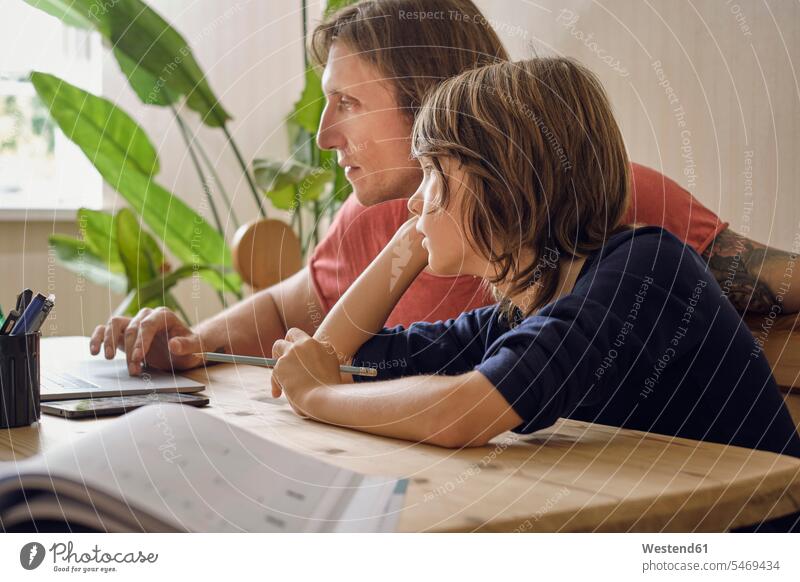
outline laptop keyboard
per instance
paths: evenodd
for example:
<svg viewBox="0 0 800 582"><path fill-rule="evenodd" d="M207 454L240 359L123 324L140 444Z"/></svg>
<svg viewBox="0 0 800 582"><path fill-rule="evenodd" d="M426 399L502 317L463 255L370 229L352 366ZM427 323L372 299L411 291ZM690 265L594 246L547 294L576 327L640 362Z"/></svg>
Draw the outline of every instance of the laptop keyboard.
<svg viewBox="0 0 800 582"><path fill-rule="evenodd" d="M45 373L42 378L42 387L52 391L76 391L97 390L99 386L84 379L68 373L49 374Z"/></svg>

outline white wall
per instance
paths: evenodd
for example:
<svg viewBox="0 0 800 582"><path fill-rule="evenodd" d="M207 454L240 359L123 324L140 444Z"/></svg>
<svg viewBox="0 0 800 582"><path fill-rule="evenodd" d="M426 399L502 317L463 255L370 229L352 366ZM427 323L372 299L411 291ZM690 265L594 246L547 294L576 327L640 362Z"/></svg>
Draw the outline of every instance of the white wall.
<svg viewBox="0 0 800 582"><path fill-rule="evenodd" d="M610 2L570 1L477 1L498 30L516 59L549 51L575 56L599 74L616 109L632 159L665 171L738 229L761 241L789 249L800 232L798 121L800 117L800 91L793 61L800 53L800 5L794 2L725 1L617 0ZM257 156L284 156L287 149L282 121L302 87L301 17L298 1L155 0L152 4L186 36L218 96L235 119L230 125L247 159ZM74 233L74 224L45 222L0 222L0 302L6 307L23 283L57 293L56 318L46 333L87 334L121 299L91 284L78 289L75 277L55 265L47 250L46 236L53 231ZM104 94L130 111L145 128L159 149L163 166L159 181L198 208L202 193L176 129L167 111L140 106L111 59L105 69ZM200 135L218 164L223 179L234 191L236 212L241 220L255 216L253 201L219 132L201 129ZM179 298L194 317L205 317L220 309L215 296L203 288L200 298L193 298L190 281L179 286ZM685 127L681 128L652 64L660 59L664 74L685 112ZM683 129L690 131L688 149L694 165L694 179L683 173L688 167L681 150ZM744 176L746 152L752 152L752 192L748 191ZM602 61L602 56L619 62L612 67ZM561 9L570 9L578 18L571 17ZM310 14L320 12L317 1ZM197 119L187 112L194 128Z"/></svg>

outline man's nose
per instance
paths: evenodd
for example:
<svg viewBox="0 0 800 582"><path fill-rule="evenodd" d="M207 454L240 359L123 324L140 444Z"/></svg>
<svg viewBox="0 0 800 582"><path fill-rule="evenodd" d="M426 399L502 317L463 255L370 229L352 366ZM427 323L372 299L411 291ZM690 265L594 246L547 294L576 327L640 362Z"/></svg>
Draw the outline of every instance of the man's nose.
<svg viewBox="0 0 800 582"><path fill-rule="evenodd" d="M316 139L318 147L323 150L344 149L340 133L336 128L336 119L329 107L326 104L321 117Z"/></svg>

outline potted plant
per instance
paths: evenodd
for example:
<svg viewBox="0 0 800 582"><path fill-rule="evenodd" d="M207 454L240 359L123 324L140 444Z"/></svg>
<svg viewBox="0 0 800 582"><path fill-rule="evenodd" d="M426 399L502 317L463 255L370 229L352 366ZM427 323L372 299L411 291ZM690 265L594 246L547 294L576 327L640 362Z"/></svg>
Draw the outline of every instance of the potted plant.
<svg viewBox="0 0 800 582"><path fill-rule="evenodd" d="M287 121L293 144L292 156L287 161L257 160L249 167L228 128L231 117L213 93L187 42L170 24L142 0L118 0L100 5L92 0L24 0L70 25L99 32L135 93L144 104L169 108L173 115L203 189L205 205L212 216L213 224L156 181L160 166L156 150L147 135L129 114L104 97L89 93L53 75L35 72L30 76L37 93L64 134L80 147L107 183L125 199L130 206L114 214L84 209L79 210L80 239L54 233L49 239L61 264L90 280L127 294L117 311L130 314L145 306L167 305L182 312L170 289L183 278L199 276L214 288L224 306L226 293L242 298L242 279L231 267L235 263L222 228L221 204L235 226L240 226L223 185L201 143L193 136L180 111L186 108L197 114L204 125L222 131L250 190L261 219L268 218L264 196L277 208L292 211L292 221L303 255L318 239L318 222L324 211L332 214L350 191L332 153L320 151L313 142L324 102L318 75L307 66L305 88ZM304 211L313 215L314 228L304 231ZM165 259L164 247L181 263L174 269ZM327 7L331 11L349 2L332 0ZM303 1L303 26L306 33L306 7Z"/></svg>

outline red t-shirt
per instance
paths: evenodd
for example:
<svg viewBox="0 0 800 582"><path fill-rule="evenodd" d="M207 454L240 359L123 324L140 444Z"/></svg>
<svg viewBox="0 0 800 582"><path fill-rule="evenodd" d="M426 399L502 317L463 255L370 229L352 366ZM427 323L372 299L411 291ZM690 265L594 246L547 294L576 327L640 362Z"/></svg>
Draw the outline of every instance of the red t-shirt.
<svg viewBox="0 0 800 582"><path fill-rule="evenodd" d="M369 207L361 205L355 196L350 196L341 207L324 238L318 245L309 261L311 275L320 305L326 313L386 245L397 230L409 217L406 199L397 199ZM632 167L632 202L623 222L662 226L702 253L718 234L728 226L678 184L657 171L634 163ZM408 289L388 318L385 326L390 327L400 324L406 327L416 321L432 321L451 319L463 312L494 303L494 298L480 287L481 279L473 276L439 276L424 270Z"/></svg>

